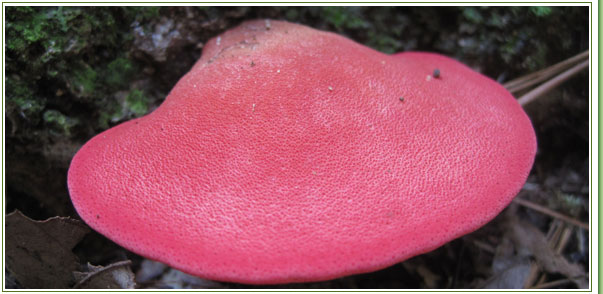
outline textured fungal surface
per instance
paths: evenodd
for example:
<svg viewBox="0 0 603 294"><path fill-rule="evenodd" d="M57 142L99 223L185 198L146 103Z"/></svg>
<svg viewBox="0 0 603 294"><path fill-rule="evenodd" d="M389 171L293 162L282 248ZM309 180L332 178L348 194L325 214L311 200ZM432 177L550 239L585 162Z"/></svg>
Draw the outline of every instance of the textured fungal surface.
<svg viewBox="0 0 603 294"><path fill-rule="evenodd" d="M73 158L68 176L69 191L78 213L94 229L132 251L208 279L260 284L324 280L380 269L436 248L485 224L506 207L525 182L535 156L536 140L530 121L513 97L500 85L453 60L439 55L415 52L386 55L350 41L344 37L285 22L262 20L245 23L209 41L196 65L177 84L160 107L148 115L116 126L92 138Z"/></svg>

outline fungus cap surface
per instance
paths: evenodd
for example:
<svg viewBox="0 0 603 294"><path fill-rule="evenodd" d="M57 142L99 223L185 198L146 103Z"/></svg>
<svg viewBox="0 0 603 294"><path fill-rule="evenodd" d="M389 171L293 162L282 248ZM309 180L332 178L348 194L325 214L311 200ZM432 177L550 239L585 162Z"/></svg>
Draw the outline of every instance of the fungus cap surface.
<svg viewBox="0 0 603 294"><path fill-rule="evenodd" d="M263 20L248 22L209 41L196 65L180 80L160 107L146 116L119 125L100 134L85 144L72 160L68 176L69 191L78 213L91 227L129 250L207 279L259 284L316 281L380 269L436 248L485 224L507 206L525 182L535 156L536 142L531 122L517 102L502 86L454 60L435 54L414 52L386 55L334 34L284 22ZM431 76L437 68L439 77Z"/></svg>

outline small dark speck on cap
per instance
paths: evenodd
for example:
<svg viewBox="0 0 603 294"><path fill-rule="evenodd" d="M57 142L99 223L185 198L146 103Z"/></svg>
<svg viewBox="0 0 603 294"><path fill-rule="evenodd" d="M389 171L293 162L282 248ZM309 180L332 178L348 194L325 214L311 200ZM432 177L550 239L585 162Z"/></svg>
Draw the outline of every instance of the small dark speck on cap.
<svg viewBox="0 0 603 294"><path fill-rule="evenodd" d="M440 70L436 68L433 73L433 77L435 78L439 78L440 76Z"/></svg>
<svg viewBox="0 0 603 294"><path fill-rule="evenodd" d="M401 102L404 102L404 97L402 96L400 96L399 99Z"/></svg>
<svg viewBox="0 0 603 294"><path fill-rule="evenodd" d="M250 65L251 67L255 66L255 62L253 61L251 61Z"/></svg>

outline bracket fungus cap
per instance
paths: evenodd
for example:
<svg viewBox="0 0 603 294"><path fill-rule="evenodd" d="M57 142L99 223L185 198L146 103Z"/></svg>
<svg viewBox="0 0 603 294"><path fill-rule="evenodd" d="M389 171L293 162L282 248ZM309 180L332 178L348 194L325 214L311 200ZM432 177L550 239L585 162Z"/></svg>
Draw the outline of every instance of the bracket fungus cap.
<svg viewBox="0 0 603 294"><path fill-rule="evenodd" d="M129 250L207 279L257 284L317 281L376 270L432 250L487 223L506 207L524 184L535 157L536 141L531 122L518 103L502 86L454 60L437 54L413 52L385 55L338 35L286 22L262 20L245 23L207 42L202 57L178 83L160 107L146 116L120 124L90 139L73 158L67 177L72 202L83 220L96 230ZM438 77L431 78L436 68Z"/></svg>

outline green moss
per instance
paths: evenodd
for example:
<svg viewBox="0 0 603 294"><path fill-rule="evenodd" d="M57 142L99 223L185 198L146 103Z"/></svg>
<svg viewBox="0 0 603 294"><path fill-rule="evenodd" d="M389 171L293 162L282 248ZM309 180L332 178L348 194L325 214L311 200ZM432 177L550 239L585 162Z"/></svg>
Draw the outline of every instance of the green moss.
<svg viewBox="0 0 603 294"><path fill-rule="evenodd" d="M105 129L115 123L123 120L142 116L148 113L150 105L152 101L142 90L134 89L126 94L122 103L116 103L111 101L104 105L99 114L99 118L98 122L101 128Z"/></svg>
<svg viewBox="0 0 603 294"><path fill-rule="evenodd" d="M129 35L128 27L123 27L115 17L119 15L111 12L110 8L102 7L89 8L71 7L37 7L33 8L7 7L7 48L10 54L20 56L28 70L37 71L41 70L59 72L70 69L61 67L61 62L76 60L87 59L90 64L102 62L98 56L92 55L95 47L99 47L121 49L121 40L120 35Z"/></svg>
<svg viewBox="0 0 603 294"><path fill-rule="evenodd" d="M382 52L390 54L399 51L402 45L402 43L399 39L386 34L379 33L374 31L369 31L369 41L368 45Z"/></svg>
<svg viewBox="0 0 603 294"><path fill-rule="evenodd" d="M322 15L326 21L330 23L335 26L338 30L345 29L356 29L366 27L368 26L368 22L363 18L361 16L359 7L344 7L339 6L335 7L322 7Z"/></svg>
<svg viewBox="0 0 603 294"><path fill-rule="evenodd" d="M158 18L160 15L160 11L161 7L153 7L133 6L128 7L124 7L123 10L127 17L136 21L141 22L147 21L149 20ZM209 7L200 7L200 9L206 9Z"/></svg>
<svg viewBox="0 0 603 294"><path fill-rule="evenodd" d="M552 13L552 9L551 7L535 6L534 7L530 7L530 11L535 15L538 17L542 17L550 15Z"/></svg>
<svg viewBox="0 0 603 294"><path fill-rule="evenodd" d="M38 49L40 45L46 49L52 48L55 52L73 52L84 47L89 42L95 43L111 41L111 29L116 29L113 18L103 13L103 9L95 9L93 13L88 13L81 8L75 7L39 7L23 9L17 9L17 7L7 7L7 49L26 54L39 54ZM92 32L92 27L102 27L110 30L99 32ZM103 38L96 38L102 33Z"/></svg>
<svg viewBox="0 0 603 294"><path fill-rule="evenodd" d="M142 91L135 89L130 92L126 98L126 103L128 111L134 115L135 117L139 117L144 115L148 112L148 108L149 100Z"/></svg>
<svg viewBox="0 0 603 294"><path fill-rule="evenodd" d="M81 64L79 68L77 68L69 74L68 78L70 83L71 90L79 96L84 97L88 97L93 95L97 86L97 80L98 76L97 71L92 68L86 64Z"/></svg>
<svg viewBox="0 0 603 294"><path fill-rule="evenodd" d="M135 64L130 60L124 57L119 57L107 64L107 68L104 74L106 84L111 87L122 87L126 85L132 75L136 72L137 68Z"/></svg>
<svg viewBox="0 0 603 294"><path fill-rule="evenodd" d="M32 7L28 6L14 6L16 7L11 7L11 8L14 12L23 14L32 13L34 11Z"/></svg>
<svg viewBox="0 0 603 294"><path fill-rule="evenodd" d="M13 77L8 77L6 80L6 93L7 101L15 106L20 115L34 123L37 121L37 116L44 108L46 103L45 99L42 99L35 96L35 89L27 83Z"/></svg>
<svg viewBox="0 0 603 294"><path fill-rule="evenodd" d="M8 20L6 24L7 41L6 45L9 50L19 51L24 50L33 43L43 39L47 36L45 29L47 25L45 16L41 13L37 13L30 7L6 7Z"/></svg>
<svg viewBox="0 0 603 294"><path fill-rule="evenodd" d="M60 112L55 110L48 110L44 112L43 117L44 121L52 126L56 130L61 134L67 136L71 136L72 132L71 133L72 128L78 124L78 120L66 116Z"/></svg>
<svg viewBox="0 0 603 294"><path fill-rule="evenodd" d="M7 79L7 114L11 117L23 117L24 129L34 129L38 135L28 134L22 135L39 141L39 136L70 136L75 133L75 128L83 127L77 122L86 123L85 129L106 129L113 122L146 112L147 106L144 99L133 99L127 110L114 99L116 93L128 89L133 80L137 79L140 66L127 55L133 38L131 31L131 23L159 17L160 7L35 7L18 6L6 8L6 50L7 60L6 67ZM53 100L53 106L62 109L74 109L72 113L47 109L47 101ZM87 109L92 109L96 112L83 114L80 108L73 105L78 105ZM97 116L98 120L86 121L84 116Z"/></svg>
<svg viewBox="0 0 603 294"><path fill-rule="evenodd" d="M103 107L99 109L99 115L98 124L101 129L108 129L111 125L111 124L119 121L124 118L125 114L121 106L116 103L112 101L108 103Z"/></svg>
<svg viewBox="0 0 603 294"><path fill-rule="evenodd" d="M576 24L582 22L586 25L587 9L578 7L519 7L461 7L455 9L461 12L458 22L448 34L458 36L459 40L457 44L449 42L446 49L455 52L456 57L476 60L476 63L487 64L484 72L492 76L504 75L508 77L516 76L522 72L538 70L561 60L561 56L567 58L587 48L579 48L577 40L581 39L587 31L585 26ZM503 69L491 64L505 64ZM583 33L574 33L581 30ZM442 45L446 42L442 39Z"/></svg>
<svg viewBox="0 0 603 294"><path fill-rule="evenodd" d="M469 21L473 23L478 24L483 23L484 19L480 11L475 7L465 7L463 8L462 9L462 13L465 18Z"/></svg>
<svg viewBox="0 0 603 294"><path fill-rule="evenodd" d="M121 106L114 102L110 102L99 110L98 126L102 129L108 129L111 125L111 124L116 122L120 120L124 117L124 114Z"/></svg>

